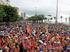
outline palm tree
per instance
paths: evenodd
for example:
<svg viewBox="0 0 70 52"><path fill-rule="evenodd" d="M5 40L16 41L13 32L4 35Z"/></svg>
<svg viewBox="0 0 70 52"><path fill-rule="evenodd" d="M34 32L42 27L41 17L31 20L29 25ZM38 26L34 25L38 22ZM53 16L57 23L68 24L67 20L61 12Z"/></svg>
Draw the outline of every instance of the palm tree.
<svg viewBox="0 0 70 52"><path fill-rule="evenodd" d="M54 17L55 22L56 24L56 17Z"/></svg>
<svg viewBox="0 0 70 52"><path fill-rule="evenodd" d="M65 18L66 24L67 22L67 18Z"/></svg>
<svg viewBox="0 0 70 52"><path fill-rule="evenodd" d="M11 0L6 0L7 5L9 5L10 1Z"/></svg>
<svg viewBox="0 0 70 52"><path fill-rule="evenodd" d="M52 23L53 18L51 16L50 21Z"/></svg>
<svg viewBox="0 0 70 52"><path fill-rule="evenodd" d="M49 18L47 18L48 22L49 24Z"/></svg>
<svg viewBox="0 0 70 52"><path fill-rule="evenodd" d="M48 23L51 19L52 21L52 19L52 15L47 15L50 17L51 17L50 19L49 17L48 19Z"/></svg>
<svg viewBox="0 0 70 52"><path fill-rule="evenodd" d="M70 16L69 18L69 25L70 23Z"/></svg>
<svg viewBox="0 0 70 52"><path fill-rule="evenodd" d="M8 2L9 2L9 0L5 0Z"/></svg>
<svg viewBox="0 0 70 52"><path fill-rule="evenodd" d="M60 16L61 20L62 23L62 20L63 16Z"/></svg>
<svg viewBox="0 0 70 52"><path fill-rule="evenodd" d="M53 15L47 15L51 17Z"/></svg>
<svg viewBox="0 0 70 52"><path fill-rule="evenodd" d="M52 18L51 16L50 20L54 19Z"/></svg>

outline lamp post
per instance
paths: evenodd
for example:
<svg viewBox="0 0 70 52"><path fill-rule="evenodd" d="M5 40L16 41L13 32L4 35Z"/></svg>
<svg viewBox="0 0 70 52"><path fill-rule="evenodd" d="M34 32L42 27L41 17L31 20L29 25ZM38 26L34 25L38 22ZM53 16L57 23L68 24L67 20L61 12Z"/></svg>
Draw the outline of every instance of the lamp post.
<svg viewBox="0 0 70 52"><path fill-rule="evenodd" d="M59 22L57 21L58 17L58 0L56 2L56 19L55 23Z"/></svg>

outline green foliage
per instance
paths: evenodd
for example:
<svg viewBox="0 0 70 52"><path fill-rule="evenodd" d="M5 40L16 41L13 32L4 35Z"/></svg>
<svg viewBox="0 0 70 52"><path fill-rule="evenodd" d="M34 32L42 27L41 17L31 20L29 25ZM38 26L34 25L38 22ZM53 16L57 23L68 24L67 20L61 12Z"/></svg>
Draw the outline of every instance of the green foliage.
<svg viewBox="0 0 70 52"><path fill-rule="evenodd" d="M0 5L0 22L4 21L3 20L3 17L7 16L6 15L4 11L4 9L3 5Z"/></svg>
<svg viewBox="0 0 70 52"><path fill-rule="evenodd" d="M17 21L17 20L19 17L17 10L17 8L10 6L4 5L0 5L0 22L12 22Z"/></svg>
<svg viewBox="0 0 70 52"><path fill-rule="evenodd" d="M53 18L50 18L51 21Z"/></svg>
<svg viewBox="0 0 70 52"><path fill-rule="evenodd" d="M28 18L28 20L33 21L43 21L44 19L48 19L43 15L34 15L36 16L32 16Z"/></svg>
<svg viewBox="0 0 70 52"><path fill-rule="evenodd" d="M63 17L64 16L60 16L61 20Z"/></svg>
<svg viewBox="0 0 70 52"><path fill-rule="evenodd" d="M17 20L20 21L24 20L22 19L24 18L20 16Z"/></svg>
<svg viewBox="0 0 70 52"><path fill-rule="evenodd" d="M56 17L53 18L56 19Z"/></svg>

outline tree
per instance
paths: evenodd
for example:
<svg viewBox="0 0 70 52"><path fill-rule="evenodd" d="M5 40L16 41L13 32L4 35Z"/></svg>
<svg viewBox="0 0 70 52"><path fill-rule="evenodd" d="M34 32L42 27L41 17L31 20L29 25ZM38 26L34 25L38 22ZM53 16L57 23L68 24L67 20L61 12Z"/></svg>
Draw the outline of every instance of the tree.
<svg viewBox="0 0 70 52"><path fill-rule="evenodd" d="M53 18L56 20L56 17Z"/></svg>
<svg viewBox="0 0 70 52"><path fill-rule="evenodd" d="M54 17L55 22L56 24L56 17Z"/></svg>
<svg viewBox="0 0 70 52"><path fill-rule="evenodd" d="M53 20L52 16L50 19L51 20Z"/></svg>
<svg viewBox="0 0 70 52"><path fill-rule="evenodd" d="M17 10L17 8L9 6L4 6L4 9L6 14L5 18L8 19L8 22L12 22L17 21L17 20L19 17ZM4 19L4 21L5 21L5 20ZM6 19L6 21L7 21L7 20Z"/></svg>
<svg viewBox="0 0 70 52"><path fill-rule="evenodd" d="M8 2L9 2L9 0L5 0Z"/></svg>
<svg viewBox="0 0 70 52"><path fill-rule="evenodd" d="M36 22L41 21L42 21L46 19L48 19L43 15L35 15L28 18L29 21L36 21L34 22L38 21Z"/></svg>
<svg viewBox="0 0 70 52"><path fill-rule="evenodd" d="M20 21L24 20L24 18L20 16L17 20Z"/></svg>
<svg viewBox="0 0 70 52"><path fill-rule="evenodd" d="M62 23L62 20L63 16L60 16L61 20Z"/></svg>
<svg viewBox="0 0 70 52"><path fill-rule="evenodd" d="M48 22L53 19L52 16L53 15L49 15L47 16L52 18L48 18Z"/></svg>
<svg viewBox="0 0 70 52"><path fill-rule="evenodd" d="M69 18L69 25L70 23L70 16Z"/></svg>
<svg viewBox="0 0 70 52"><path fill-rule="evenodd" d="M17 8L10 6L4 5L0 5L0 21L3 22L12 22L17 21L17 20L19 17L17 10Z"/></svg>
<svg viewBox="0 0 70 52"><path fill-rule="evenodd" d="M6 13L5 13L3 5L0 5L0 22L3 22L3 17L7 16L6 15Z"/></svg>
<svg viewBox="0 0 70 52"><path fill-rule="evenodd" d="M53 15L47 15L51 17Z"/></svg>
<svg viewBox="0 0 70 52"><path fill-rule="evenodd" d="M67 18L65 18L66 24L67 22Z"/></svg>

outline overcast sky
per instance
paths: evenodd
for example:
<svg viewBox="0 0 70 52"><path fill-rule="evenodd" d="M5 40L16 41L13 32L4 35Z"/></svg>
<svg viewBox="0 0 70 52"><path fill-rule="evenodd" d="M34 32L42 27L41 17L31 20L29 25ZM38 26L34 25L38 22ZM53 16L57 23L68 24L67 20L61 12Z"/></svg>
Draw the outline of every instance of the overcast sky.
<svg viewBox="0 0 70 52"><path fill-rule="evenodd" d="M58 0L11 0L11 4L14 6L19 7L20 11L21 9L22 11L27 13L27 15L34 15L35 13L40 14L51 15L55 16L56 12L56 1ZM59 16L62 16L60 15L67 17L65 16L69 16L70 12L70 0L59 0Z"/></svg>

